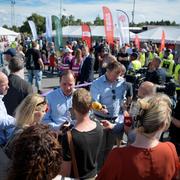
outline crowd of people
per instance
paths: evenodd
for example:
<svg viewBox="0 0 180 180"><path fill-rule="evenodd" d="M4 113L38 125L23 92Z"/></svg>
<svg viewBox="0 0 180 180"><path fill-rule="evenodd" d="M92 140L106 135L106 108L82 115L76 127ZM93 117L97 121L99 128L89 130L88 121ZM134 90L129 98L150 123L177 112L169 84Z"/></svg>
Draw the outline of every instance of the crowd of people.
<svg viewBox="0 0 180 180"><path fill-rule="evenodd" d="M120 48L116 42L110 47L105 41L97 42L91 49L82 41L67 42L64 48L57 52L53 43L44 43L41 48L37 42L33 41L22 53L23 46L17 43L16 47L11 47L4 51L4 64L0 73L0 179L14 180L19 179L55 180L66 179L135 179L157 179L161 180L180 179L180 165L178 156L180 156L180 116L179 112L180 106L180 58L175 58L171 49L164 49L161 53L155 44L144 43L142 49L137 49L133 43ZM43 72L59 75L59 84L57 88L43 96L41 83ZM37 90L33 91L32 85L34 77ZM23 74L27 70L27 80ZM168 133L168 137L164 138L164 132ZM125 134L127 138L125 143L123 139ZM93 74L98 74L97 79Z"/></svg>

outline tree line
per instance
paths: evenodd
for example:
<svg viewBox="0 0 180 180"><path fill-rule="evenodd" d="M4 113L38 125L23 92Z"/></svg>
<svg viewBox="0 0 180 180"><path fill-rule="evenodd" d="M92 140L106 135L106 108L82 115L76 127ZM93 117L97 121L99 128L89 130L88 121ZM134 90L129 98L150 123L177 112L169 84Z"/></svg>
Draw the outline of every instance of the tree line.
<svg viewBox="0 0 180 180"><path fill-rule="evenodd" d="M42 16L35 13L34 12L31 16L27 17L25 21L23 22L22 26L18 27L16 26L8 27L7 25L3 25L4 28L7 28L12 30L16 32L21 32L27 34L31 34L31 31L28 22L28 20L30 20L34 21L35 24L37 29L38 34L41 34L45 32L45 17ZM61 19L61 23L62 27L68 26L71 25L80 25L83 23L86 23L90 25L104 25L104 21L99 16L95 18L96 19L92 22L89 21L85 22L84 22L80 19L76 19L73 15L68 16L64 16L64 14ZM149 25L159 25L174 26L178 26L175 21L172 22L168 20L163 20L159 21L152 21L148 22L148 21L135 24L132 25L130 22L130 26L141 27ZM55 28L55 26L53 22L52 26L54 30Z"/></svg>

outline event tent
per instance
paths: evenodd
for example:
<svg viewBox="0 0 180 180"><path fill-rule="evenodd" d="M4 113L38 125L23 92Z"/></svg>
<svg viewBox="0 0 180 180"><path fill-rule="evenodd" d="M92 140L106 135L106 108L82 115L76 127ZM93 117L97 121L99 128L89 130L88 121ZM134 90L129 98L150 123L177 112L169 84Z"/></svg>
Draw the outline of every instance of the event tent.
<svg viewBox="0 0 180 180"><path fill-rule="evenodd" d="M10 41L8 42L14 41L14 39L20 34L18 33L17 33L8 29L1 27L0 28L0 36L7 36L8 40Z"/></svg>
<svg viewBox="0 0 180 180"><path fill-rule="evenodd" d="M82 31L81 26L67 26L62 28L62 33L64 37L68 37L81 38L82 34ZM93 37L101 37L105 38L105 33L104 26L90 26L91 30L91 33ZM130 38L134 38L135 36L135 34L131 32L130 33ZM118 33L117 30L115 30L114 37L118 37ZM55 31L53 31L53 35L55 35Z"/></svg>
<svg viewBox="0 0 180 180"><path fill-rule="evenodd" d="M161 42L162 32L163 30L165 33L165 42L171 44L180 44L180 27L178 28L179 27L175 27L159 26L161 27L154 28L143 32L138 34L138 38L139 37L141 41L148 41L157 42Z"/></svg>

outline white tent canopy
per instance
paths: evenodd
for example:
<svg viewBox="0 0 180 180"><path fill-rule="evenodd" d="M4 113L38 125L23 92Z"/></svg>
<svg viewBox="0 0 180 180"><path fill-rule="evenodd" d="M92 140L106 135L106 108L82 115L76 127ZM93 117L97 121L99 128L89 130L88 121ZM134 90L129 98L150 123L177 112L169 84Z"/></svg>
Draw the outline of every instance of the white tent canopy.
<svg viewBox="0 0 180 180"><path fill-rule="evenodd" d="M180 44L180 28L174 27L165 27L161 26L161 27L154 28L138 34L139 37L141 41L146 41L161 42L162 32L163 30L165 33L165 42L168 43L173 43Z"/></svg>
<svg viewBox="0 0 180 180"><path fill-rule="evenodd" d="M81 38L82 34L82 30L81 26L67 26L62 28L62 33L64 37L68 37ZM105 38L105 31L104 26L90 26L92 36L95 37L101 37ZM134 38L135 36L135 34L131 32L130 33L130 38ZM114 37L118 37L118 32L116 31L115 30ZM55 35L55 31L53 31L53 35Z"/></svg>
<svg viewBox="0 0 180 180"><path fill-rule="evenodd" d="M7 36L9 42L11 42L15 40L15 38L20 34L18 33L17 33L8 29L1 27L0 28L0 36Z"/></svg>
<svg viewBox="0 0 180 180"><path fill-rule="evenodd" d="M17 36L20 34L18 33L17 33L8 29L1 27L0 28L0 36L8 36L8 35L13 36Z"/></svg>

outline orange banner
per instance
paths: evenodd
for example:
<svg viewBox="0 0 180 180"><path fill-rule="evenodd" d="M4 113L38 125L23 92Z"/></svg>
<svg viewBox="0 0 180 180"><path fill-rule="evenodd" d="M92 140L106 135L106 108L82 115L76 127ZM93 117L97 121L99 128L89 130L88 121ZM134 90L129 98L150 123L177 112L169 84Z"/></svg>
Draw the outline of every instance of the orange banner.
<svg viewBox="0 0 180 180"><path fill-rule="evenodd" d="M92 39L91 32L90 28L88 24L82 24L82 41L85 41L88 47L91 48L92 44Z"/></svg>
<svg viewBox="0 0 180 180"><path fill-rule="evenodd" d="M113 22L112 15L109 9L110 8L104 7L103 6L103 11L104 23L106 38L106 39L109 44L113 44L114 38L114 31Z"/></svg>
<svg viewBox="0 0 180 180"><path fill-rule="evenodd" d="M162 31L161 44L160 48L160 52L164 50L163 49L165 48L165 33L166 32Z"/></svg>

